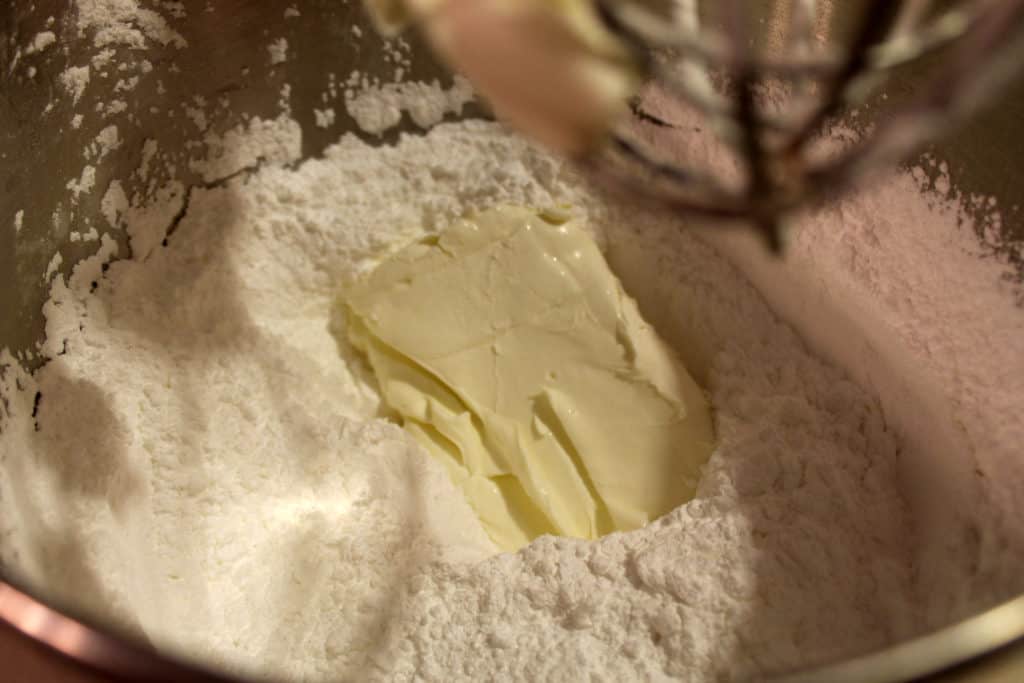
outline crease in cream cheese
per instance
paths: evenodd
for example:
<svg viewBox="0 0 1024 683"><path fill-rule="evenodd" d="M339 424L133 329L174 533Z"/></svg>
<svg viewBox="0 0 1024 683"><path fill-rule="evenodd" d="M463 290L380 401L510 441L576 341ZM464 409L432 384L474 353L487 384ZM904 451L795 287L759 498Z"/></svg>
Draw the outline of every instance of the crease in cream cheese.
<svg viewBox="0 0 1024 683"><path fill-rule="evenodd" d="M706 397L673 351L641 317L636 303L625 293L593 240L575 223L552 213L502 206L459 221L438 236L429 236L399 251L343 293L350 342L365 354L378 380L383 399L420 443L448 469L499 548L513 551L545 533L592 539L613 531L637 529L693 497L702 468L714 446L711 412Z"/></svg>

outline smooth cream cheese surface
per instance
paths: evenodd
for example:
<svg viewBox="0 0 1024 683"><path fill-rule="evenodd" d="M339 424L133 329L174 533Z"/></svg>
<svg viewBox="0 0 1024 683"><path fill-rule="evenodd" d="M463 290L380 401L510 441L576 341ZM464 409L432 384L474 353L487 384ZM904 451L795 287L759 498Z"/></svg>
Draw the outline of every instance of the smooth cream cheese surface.
<svg viewBox="0 0 1024 683"><path fill-rule="evenodd" d="M626 295L593 240L575 223L524 208L502 207L457 222L441 234L410 244L345 291L350 341L368 357L386 404L400 416L406 428L441 462L464 492L494 542L511 551L546 533L586 538L640 527L692 497L702 468L713 447L712 419L706 398L674 353L642 319L635 302Z"/></svg>

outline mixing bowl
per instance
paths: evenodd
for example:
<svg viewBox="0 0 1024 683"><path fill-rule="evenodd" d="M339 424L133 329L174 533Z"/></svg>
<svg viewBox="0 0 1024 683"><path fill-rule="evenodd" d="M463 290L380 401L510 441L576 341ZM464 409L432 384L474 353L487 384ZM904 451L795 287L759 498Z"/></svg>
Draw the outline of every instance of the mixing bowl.
<svg viewBox="0 0 1024 683"><path fill-rule="evenodd" d="M104 189L112 179L123 179L127 196L144 189L146 179L133 174L147 153L147 140L155 141L185 187L217 183L189 166L190 143L208 133L220 134L255 116L271 119L280 113L283 99L302 128L302 158L316 157L343 132L353 132L377 144L391 143L401 131L420 130L408 119L379 136L363 133L337 100L334 121L317 120L327 75L336 74L339 85L354 70L388 80L399 67L409 80L452 80L412 35L401 52L375 36L358 3L341 0L299 0L292 5L251 0L187 0L181 3L158 3L177 39L132 18L133 0L118 2L37 0L33 3L7 3L0 11L0 319L0 348L30 353L44 337L43 304L49 288L41 274L50 269L68 274L72 265L96 249L75 232L87 220L103 225L102 190L83 194L76 203L69 202L68 180L80 179L87 162L82 153L106 127L117 124L120 144L95 161L94 187ZM925 637L821 670L794 674L799 681L894 681L935 674L935 680L1024 680L1024 595ZM15 567L0 567L0 618L22 634L77 661L114 675L150 680L205 677L200 660L183 665L117 633L60 586L63 569L53 571L51 581L22 586ZM1024 238L1024 216L1017 210L1024 173L1024 129L1024 88L1019 87L967 129L932 152L949 163L951 178L960 191L994 197L1003 210L1001 249L1013 259ZM940 473L920 480L916 506L926 509L935 497L953 506L959 490L955 452L915 466ZM786 266L751 257L747 264L755 284L786 277ZM201 107L209 128L201 133L185 115L171 122L163 112L186 101ZM115 18L126 8L119 39L106 44L89 17ZM69 66L93 63L89 84L79 94L64 76ZM786 1L749 3L764 25L786 9ZM146 74L133 88L118 87L122 62ZM841 3L823 30L841 33L846 21ZM914 81L912 72L891 83L885 95L896 97ZM267 45L283 36L286 40L286 59L277 59ZM929 513L934 536L942 535L943 515ZM483 108L470 104L461 116L487 116ZM111 233L127 254L126 235ZM786 301L775 300L776 307L785 316ZM860 120L871 120L870 107Z"/></svg>

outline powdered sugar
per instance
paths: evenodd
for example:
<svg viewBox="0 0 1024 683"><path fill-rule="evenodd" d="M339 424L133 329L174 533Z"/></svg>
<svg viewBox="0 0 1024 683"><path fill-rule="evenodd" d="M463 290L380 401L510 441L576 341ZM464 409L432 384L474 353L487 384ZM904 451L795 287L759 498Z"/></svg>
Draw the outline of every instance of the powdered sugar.
<svg viewBox="0 0 1024 683"><path fill-rule="evenodd" d="M335 110L332 108L326 108L324 109L314 109L315 124L319 127L324 128L328 128L335 124Z"/></svg>
<svg viewBox="0 0 1024 683"><path fill-rule="evenodd" d="M850 369L851 376L878 396L887 421L905 435L899 471L917 516L919 555L918 589L932 624L963 616L1021 590L1024 544L1019 525L1024 486L1019 446L1024 435L1024 422L1019 413L1021 390L1005 379L1024 373L1024 359L1017 351L1024 328L1024 314L1019 305L1020 291L1006 264L975 238L979 219L976 212L966 213L958 198L945 199L948 177L940 171L935 184L943 194L921 194L924 172L894 174L854 199L843 200L806 221L793 243L788 269L773 267L749 251L738 257L773 305L800 329L810 343Z"/></svg>
<svg viewBox="0 0 1024 683"><path fill-rule="evenodd" d="M297 160L301 153L301 130L294 120L283 115L273 120L265 120L254 117L245 125L240 124L223 135L208 134L204 140L208 155L190 161L190 168L201 175L208 182L226 177L243 169L255 167L259 162L286 163Z"/></svg>
<svg viewBox="0 0 1024 683"><path fill-rule="evenodd" d="M44 275L52 280L43 368L31 375L11 353L0 350L0 562L46 594L102 616L158 645L249 673L329 679L753 679L861 652L940 624L1021 589L1024 541L1014 527L1024 486L1014 451L1022 438L1018 390L1000 379L1024 370L1014 352L1024 321L997 260L977 258L980 248L956 201L921 191L921 173L892 172L877 186L800 220L787 263L770 261L736 232L684 232L676 221L598 200L565 165L492 124L465 122L377 149L350 137L300 166L301 130L289 116L250 120L220 136L208 132L202 102L189 116L203 132L206 153L191 160L203 188L164 180L155 141L144 142L138 178L154 177L148 191L129 197L120 178L100 187L102 222L130 236L131 259L93 226L73 223L79 242L96 239L98 250L63 277L57 255ZM399 428L381 417L372 381L347 346L333 303L339 284L415 237L441 229L457 215L503 202L542 206L568 204L585 218L629 292L712 395L720 441L695 500L641 531L586 542L545 537L519 553L498 555L444 473ZM381 133L408 113L426 127L470 101L469 88L363 82L359 73L346 84L345 106L366 132ZM129 0L92 0L80 23L106 45L173 39L174 2L157 22ZM122 142L112 124L84 151L92 169ZM89 69L67 78L72 96L85 90ZM70 191L94 191L83 174ZM315 121L332 125L326 108Z"/></svg>
<svg viewBox="0 0 1024 683"><path fill-rule="evenodd" d="M48 363L17 397L3 438L19 440L15 453L53 453L45 469L24 460L6 469L33 483L9 517L58 518L64 535L90 539L62 578L66 591L84 591L79 574L100 585L91 604L164 646L203 654L232 667L282 675L349 677L578 676L581 672L702 679L783 669L874 647L911 632L916 623L907 513L895 487L894 458L900 446L871 397L808 353L731 266L698 239L664 220L605 205L588 194L563 165L488 123L464 123L376 150L350 138L294 171L274 164L215 189L171 192L151 210L131 209L111 194L107 216L128 225L134 260L113 263L94 294L87 293L98 266L55 285L48 321ZM569 203L587 216L628 288L713 394L721 442L695 500L647 529L591 542L545 539L518 554L494 556L474 517L440 470L397 428L373 416L378 402L361 369L325 329L337 283L374 263L386 250L471 210L502 202L547 205ZM39 582L49 575L38 526L9 537L3 560ZM73 437L90 459L105 458L90 474L59 456ZM41 391L37 433L30 425L32 389ZM187 210L163 250L159 244L187 202ZM244 158L259 157L238 137Z"/></svg>
<svg viewBox="0 0 1024 683"><path fill-rule="evenodd" d="M90 70L88 66L82 66L78 67L69 67L61 73L59 78L62 85L71 96L74 104L77 104L89 83L90 77Z"/></svg>
<svg viewBox="0 0 1024 683"><path fill-rule="evenodd" d="M398 125L405 111L417 126L426 129L442 121L446 113L459 114L465 105L474 99L472 88L464 78L457 76L449 89L441 89L436 82L432 84L413 82L402 82L373 85L366 84L359 90L348 89L345 94L345 105L347 111L361 129L368 133L379 134Z"/></svg>
<svg viewBox="0 0 1024 683"><path fill-rule="evenodd" d="M91 192L95 185L95 167L91 165L86 165L83 169L80 178L69 180L65 187L70 191L72 204L77 202L81 194Z"/></svg>
<svg viewBox="0 0 1024 683"><path fill-rule="evenodd" d="M269 55L270 63L274 65L287 61L288 41L284 38L280 38L268 44L267 49Z"/></svg>
<svg viewBox="0 0 1024 683"><path fill-rule="evenodd" d="M35 35L29 46L25 49L24 54L27 55L42 52L55 43L56 43L56 35L51 31L43 31Z"/></svg>
<svg viewBox="0 0 1024 683"><path fill-rule="evenodd" d="M122 45L138 49L147 47L150 42L182 48L187 46L187 41L176 31L170 25L165 17L156 11L143 7L135 0L79 0L76 4L79 34L83 36L92 32L94 45L99 48L115 45ZM174 3L167 3L172 5L172 15Z"/></svg>
<svg viewBox="0 0 1024 683"><path fill-rule="evenodd" d="M611 262L650 319L683 352L686 362L710 387L721 442L707 468L697 499L640 533L613 535L591 544L567 539L546 539L513 556L502 556L474 566L437 567L409 588L399 609L406 618L397 623L378 662L381 679L396 673L442 679L456 674L471 679L506 675L521 679L575 679L584 673L607 680L677 678L687 680L748 679L878 646L913 631L918 609L910 600L912 576L907 513L895 488L893 470L900 443L869 396L842 375L807 353L790 329L776 320L742 276L703 243L669 223L612 209L603 219Z"/></svg>

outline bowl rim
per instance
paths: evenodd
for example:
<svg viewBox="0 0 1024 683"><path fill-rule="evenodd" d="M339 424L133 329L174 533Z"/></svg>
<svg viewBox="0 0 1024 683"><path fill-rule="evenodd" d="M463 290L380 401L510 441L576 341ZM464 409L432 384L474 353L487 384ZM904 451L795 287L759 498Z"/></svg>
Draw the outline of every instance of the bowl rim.
<svg viewBox="0 0 1024 683"><path fill-rule="evenodd" d="M775 683L812 683L821 681L859 683L915 680L976 662L985 662L997 653L1009 650L1024 654L1024 597L1024 593L975 615L930 633L888 646L877 651L840 662L771 678ZM132 639L58 608L0 577L0 620L24 635L82 666L125 680L168 681L198 681L212 683L238 683L238 679L215 673L199 664L140 645Z"/></svg>
<svg viewBox="0 0 1024 683"><path fill-rule="evenodd" d="M150 681L195 681L203 683L237 683L238 679L230 678L179 658L140 644L135 640L60 609L30 594L26 589L16 586L7 579L0 578L0 623L5 623L24 636L83 668L125 680Z"/></svg>

